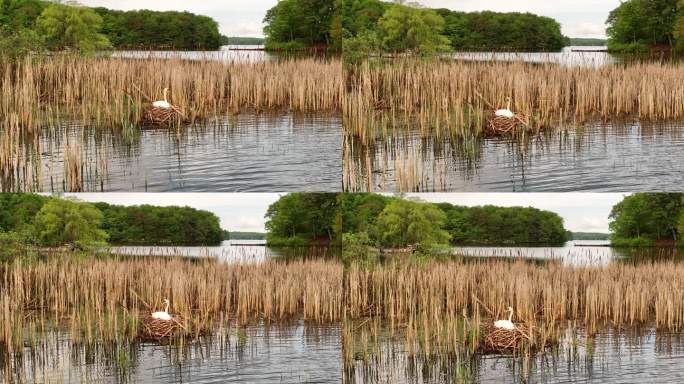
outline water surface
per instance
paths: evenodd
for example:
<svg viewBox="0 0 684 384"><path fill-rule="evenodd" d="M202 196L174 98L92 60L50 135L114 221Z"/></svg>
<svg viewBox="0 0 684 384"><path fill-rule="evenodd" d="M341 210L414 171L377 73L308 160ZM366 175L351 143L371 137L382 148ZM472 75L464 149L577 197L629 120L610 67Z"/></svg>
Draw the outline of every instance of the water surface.
<svg viewBox="0 0 684 384"><path fill-rule="evenodd" d="M618 331L607 328L590 337L580 330L568 333L557 351L549 351L531 358L516 358L504 355L479 355L459 359L454 356L444 356L427 361L421 357L413 358L401 340L383 340L375 350L381 354L367 362L355 361L352 368L344 371L348 382L363 383L442 383L463 382L486 383L587 383L591 382L610 383L672 383L684 380L681 364L684 357L684 340L681 333L657 332L653 327L640 330Z"/></svg>
<svg viewBox="0 0 684 384"><path fill-rule="evenodd" d="M92 346L72 342L66 330L51 330L45 333L36 347L26 347L21 355L17 354L8 364L0 364L0 374L6 381L75 383L90 382L121 383L283 383L339 383L342 379L342 361L340 345L340 327L335 325L309 325L300 321L290 325L259 325L243 327L228 327L218 331L212 338L200 338L183 347L153 343L139 343L125 342Z"/></svg>
<svg viewBox="0 0 684 384"><path fill-rule="evenodd" d="M342 124L340 116L318 115L304 115L284 113L267 115L243 114L204 124L194 124L178 129L144 127L140 130L127 134L109 129L84 127L79 122L66 122L44 132L40 139L40 171L38 191L49 192L71 191L64 181L65 149L69 143L78 147L81 156L83 192L135 192L220 192L337 191L341 189Z"/></svg>
<svg viewBox="0 0 684 384"><path fill-rule="evenodd" d="M457 52L449 55L457 60L474 61L508 61L512 62L517 61L532 63L551 63L572 66L585 66L598 67L613 64L620 62L619 58L607 52L607 47L603 46L571 46L563 48L561 52Z"/></svg>
<svg viewBox="0 0 684 384"><path fill-rule="evenodd" d="M428 192L433 191L521 192L625 192L680 192L684 179L684 123L642 124L636 121L622 124L587 124L577 129L561 130L523 138L499 137L467 140L431 137L423 137L417 132L410 129L385 138L378 138L374 144L365 146L353 139L346 140L345 163L345 181L347 190L398 191Z"/></svg>

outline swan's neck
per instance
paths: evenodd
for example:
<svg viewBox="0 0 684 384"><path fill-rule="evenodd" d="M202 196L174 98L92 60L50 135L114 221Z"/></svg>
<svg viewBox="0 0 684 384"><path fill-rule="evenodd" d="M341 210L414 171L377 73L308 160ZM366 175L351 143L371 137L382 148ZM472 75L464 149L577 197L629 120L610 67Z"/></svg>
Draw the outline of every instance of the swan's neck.
<svg viewBox="0 0 684 384"><path fill-rule="evenodd" d="M168 313L169 306L169 302L166 302L165 306L165 310L164 312Z"/></svg>
<svg viewBox="0 0 684 384"><path fill-rule="evenodd" d="M511 99L508 99L507 104L507 109L510 110L511 106Z"/></svg>
<svg viewBox="0 0 684 384"><path fill-rule="evenodd" d="M168 93L168 91L166 88L163 93L164 101L168 103L167 97Z"/></svg>
<svg viewBox="0 0 684 384"><path fill-rule="evenodd" d="M510 310L509 312L509 316L508 321L510 322L512 321L513 311L514 310Z"/></svg>

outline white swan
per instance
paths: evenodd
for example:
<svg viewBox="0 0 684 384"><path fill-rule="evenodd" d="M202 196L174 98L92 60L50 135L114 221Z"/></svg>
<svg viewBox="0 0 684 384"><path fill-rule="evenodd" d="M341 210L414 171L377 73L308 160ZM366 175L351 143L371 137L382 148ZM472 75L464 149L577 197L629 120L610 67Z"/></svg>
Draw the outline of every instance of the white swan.
<svg viewBox="0 0 684 384"><path fill-rule="evenodd" d="M495 111L495 116L500 117L511 119L515 116L513 112L510 110L511 104L511 99L509 96L507 99L507 108L505 109L500 109Z"/></svg>
<svg viewBox="0 0 684 384"><path fill-rule="evenodd" d="M164 299L165 306L165 310L163 311L152 312L152 318L161 320L168 321L172 319L172 317L168 312L169 307L170 303L168 299Z"/></svg>
<svg viewBox="0 0 684 384"><path fill-rule="evenodd" d="M510 312L508 320L496 320L494 324L495 328L500 328L504 329L511 330L515 329L515 327L513 323L512 324L513 308L512 307L508 307L508 311Z"/></svg>
<svg viewBox="0 0 684 384"><path fill-rule="evenodd" d="M163 93L164 100L162 101L157 101L153 102L153 107L158 108L166 109L170 109L171 108L171 104L167 101L168 88L164 88Z"/></svg>

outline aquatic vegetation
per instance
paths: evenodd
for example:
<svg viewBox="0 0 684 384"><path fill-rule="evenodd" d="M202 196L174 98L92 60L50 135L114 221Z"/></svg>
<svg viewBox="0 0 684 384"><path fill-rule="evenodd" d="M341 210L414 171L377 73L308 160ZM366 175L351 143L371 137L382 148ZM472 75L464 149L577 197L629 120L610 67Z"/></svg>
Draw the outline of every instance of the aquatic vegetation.
<svg viewBox="0 0 684 384"><path fill-rule="evenodd" d="M395 322L415 321L417 316L426 312L433 319L447 318L464 314L476 315L480 306L488 309L495 318L501 318L509 305L515 308L516 319L529 324L557 324L568 321L579 321L591 331L606 322L616 325L632 326L652 322L660 329L681 330L684 326L684 280L680 278L684 266L671 262L633 265L613 263L605 267L571 267L552 262L540 265L526 262L486 261L472 262L456 261L447 263L431 263L425 266L412 264L381 267L369 270L351 269L347 275L346 296L347 314L355 319L371 311Z"/></svg>
<svg viewBox="0 0 684 384"><path fill-rule="evenodd" d="M77 119L88 125L122 127L141 121L144 106L159 98L163 89L169 87L169 102L179 108L187 119L191 121L213 118L245 110L266 110L283 109L301 112L334 112L340 109L344 91L344 77L340 59L322 60L309 58L272 61L253 63L198 61L186 61L175 59L150 59L86 58L66 56L58 56L44 59L27 59L15 64L0 62L0 120L15 113L18 117L18 127L29 132L35 132L47 122L66 116Z"/></svg>
<svg viewBox="0 0 684 384"><path fill-rule="evenodd" d="M563 66L549 63L535 64L520 62L471 62L439 60L425 61L402 59L389 63L365 62L351 71L347 81L349 89L343 107L346 132L367 144L379 136L384 137L399 127L410 126L425 136L458 137L483 135L488 125L486 117L488 112L506 105L507 98L511 97L511 110L530 118L529 127L532 131L582 123L599 119L606 120L635 116L643 120L671 120L684 118L684 105L680 102L684 92L684 84L680 80L684 72L684 64L639 63L605 66L599 68L586 66Z"/></svg>
<svg viewBox="0 0 684 384"><path fill-rule="evenodd" d="M207 260L191 261L184 259L157 258L95 259L78 260L53 253L47 261L28 265L18 263L0 266L0 345L11 352L20 348L25 337L25 322L31 320L43 324L52 321L65 324L77 335L88 341L137 337L140 318L151 313L164 297L171 301L170 313L182 316L195 336L209 329L221 319L230 319L240 324L262 321L297 319L318 323L338 321L342 318L342 265L331 261L299 261L234 264L224 264Z"/></svg>

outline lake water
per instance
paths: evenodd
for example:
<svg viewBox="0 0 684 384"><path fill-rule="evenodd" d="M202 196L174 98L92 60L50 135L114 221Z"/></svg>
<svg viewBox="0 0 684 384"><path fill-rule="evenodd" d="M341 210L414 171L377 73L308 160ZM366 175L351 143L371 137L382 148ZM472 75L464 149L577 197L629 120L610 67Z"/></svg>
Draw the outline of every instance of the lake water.
<svg viewBox="0 0 684 384"><path fill-rule="evenodd" d="M681 363L684 358L684 339L680 333L657 332L651 328L626 332L619 332L612 329L604 329L593 337L588 337L580 331L571 336L570 332L557 351L540 354L530 359L498 355L477 356L461 358L447 357L441 360L436 358L428 362L421 358L412 358L401 341L391 341L385 340L375 347L381 356L370 360L366 365L361 361L353 362L354 369L346 369L345 374L347 382L364 383L440 383L463 382L486 383L587 383L591 382L610 383L671 383L684 381L684 373L681 369Z"/></svg>
<svg viewBox="0 0 684 384"><path fill-rule="evenodd" d="M211 338L201 338L184 347L166 346L155 343L134 343L123 341L119 344L88 347L79 343L73 343L65 331L48 331L36 348L25 348L22 359L18 354L11 360L0 364L0 376L6 382L95 383L220 383L339 383L342 379L341 333L338 325L309 325L300 321L289 325L233 327L220 330Z"/></svg>
<svg viewBox="0 0 684 384"><path fill-rule="evenodd" d="M268 52L264 50L264 46L256 45L230 45L222 46L219 50L213 51L115 51L111 55L116 58L145 59L174 59L200 61L212 61L229 62L252 63L266 61L287 59L294 57L299 57L318 56L325 57L325 53L319 54L314 54L307 52Z"/></svg>
<svg viewBox="0 0 684 384"><path fill-rule="evenodd" d="M603 266L613 262L635 262L633 263L660 261L684 261L684 249L668 247L659 247L636 249L610 247L610 241L582 240L574 240L559 246L525 247L520 246L502 247L453 247L452 255L479 258L505 258L510 259L551 260L558 261L565 265L578 266Z"/></svg>
<svg viewBox="0 0 684 384"><path fill-rule="evenodd" d="M603 46L572 46L563 48L561 52L544 52L546 53L534 52L530 53L526 52L457 52L449 55L457 60L476 61L519 61L531 63L552 63L573 66L587 66L598 67L613 64L620 62L619 58L606 52L607 47Z"/></svg>
<svg viewBox="0 0 684 384"><path fill-rule="evenodd" d="M266 242L261 240L228 240L217 246L204 247L204 246L191 247L187 246L114 246L109 248L105 251L118 255L135 256L155 256L168 257L175 256L193 258L214 258L221 261L231 263L262 262L272 258L282 256L283 252L266 246Z"/></svg>
<svg viewBox="0 0 684 384"><path fill-rule="evenodd" d="M83 191L207 192L341 191L342 124L340 116L283 114L243 114L204 124L194 124L179 130L143 128L127 137L120 132L104 128L85 128L76 122L62 123L56 128L46 130L40 138L40 164L36 164L40 171L38 191L49 192L70 191L64 184L64 152L67 142L79 145L83 166ZM2 189L13 189L7 182Z"/></svg>
<svg viewBox="0 0 684 384"><path fill-rule="evenodd" d="M598 192L680 191L684 181L684 123L643 124L631 122L623 124L587 124L578 130L559 130L521 139L505 137L488 138L469 141L434 137L424 138L417 132L408 130L366 146L353 139L345 140L345 185L348 190L397 191L553 192L585 191Z"/></svg>
<svg viewBox="0 0 684 384"><path fill-rule="evenodd" d="M250 63L277 59L282 56L276 54L267 52L263 50L263 46L253 45L240 46L232 45L220 47L222 49L215 51L116 51L112 53L112 57L121 58L146 59L175 59L205 61L241 62Z"/></svg>

